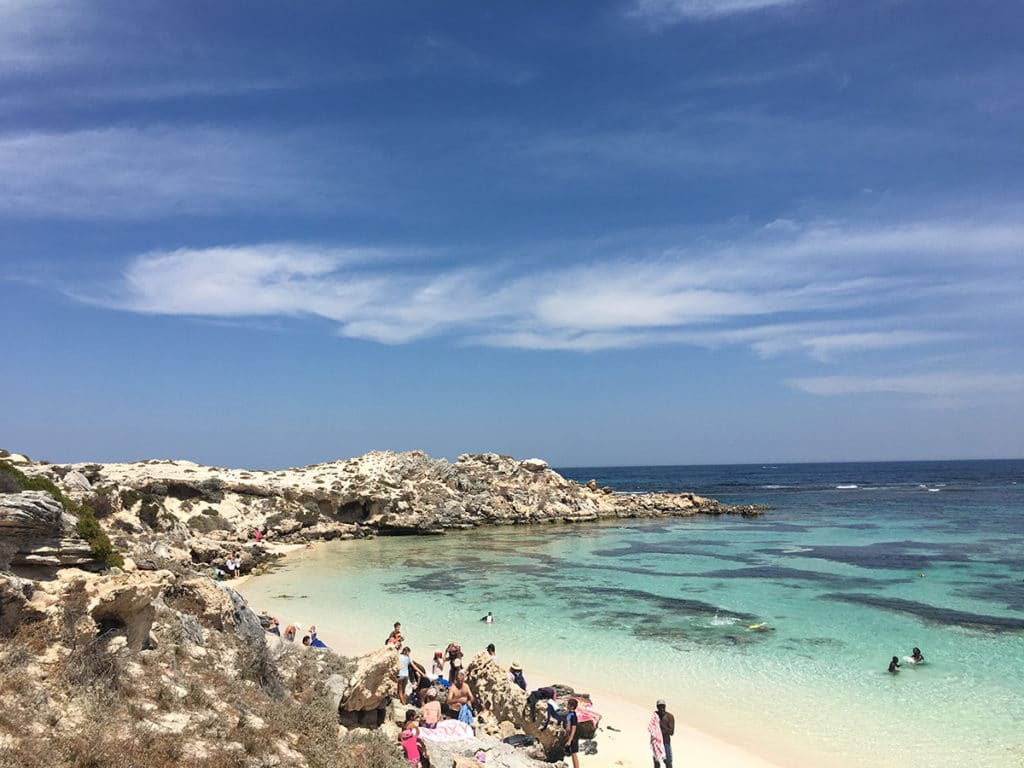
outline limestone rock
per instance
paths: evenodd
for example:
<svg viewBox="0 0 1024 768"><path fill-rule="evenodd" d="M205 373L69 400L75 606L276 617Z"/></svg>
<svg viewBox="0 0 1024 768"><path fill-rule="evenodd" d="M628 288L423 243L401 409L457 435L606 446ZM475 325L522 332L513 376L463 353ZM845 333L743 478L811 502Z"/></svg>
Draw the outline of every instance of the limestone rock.
<svg viewBox="0 0 1024 768"><path fill-rule="evenodd" d="M373 710L383 707L397 692L397 677L399 669L398 650L393 647L383 647L359 658L356 669L342 696L341 709L351 712Z"/></svg>
<svg viewBox="0 0 1024 768"><path fill-rule="evenodd" d="M466 668L467 681L477 700L477 711L487 720L497 723L506 721L537 740L545 754L553 758L561 754L558 748L564 733L556 727L541 731L540 724L530 720L527 704L527 694L508 679L506 671L491 659L487 652L481 652L472 659Z"/></svg>
<svg viewBox="0 0 1024 768"><path fill-rule="evenodd" d="M25 491L15 494L0 494L0 567L32 567L51 568L72 566L100 571L105 565L92 554L89 545L76 531L77 520L65 511L62 505L47 493L38 491Z"/></svg>
<svg viewBox="0 0 1024 768"><path fill-rule="evenodd" d="M536 458L530 458L532 459L527 459L520 462L520 466L525 470L529 472L539 472L548 469L548 463L542 459Z"/></svg>
<svg viewBox="0 0 1024 768"><path fill-rule="evenodd" d="M154 598L173 580L173 574L165 570L149 573L140 572L96 579L87 583L87 612L97 625L125 629L128 647L134 650L141 650L148 636L155 616Z"/></svg>
<svg viewBox="0 0 1024 768"><path fill-rule="evenodd" d="M69 492L80 493L87 493L92 491L93 486L83 473L77 470L73 469L66 473L63 479L63 485Z"/></svg>

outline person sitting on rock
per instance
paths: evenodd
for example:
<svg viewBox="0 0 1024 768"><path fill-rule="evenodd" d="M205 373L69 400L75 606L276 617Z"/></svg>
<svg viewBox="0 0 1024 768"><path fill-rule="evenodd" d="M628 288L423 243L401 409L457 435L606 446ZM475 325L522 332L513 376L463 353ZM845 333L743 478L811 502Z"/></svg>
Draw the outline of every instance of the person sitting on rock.
<svg viewBox="0 0 1024 768"><path fill-rule="evenodd" d="M385 642L385 646L395 646L401 648L403 640L401 632L401 622L395 622L392 632L388 636Z"/></svg>
<svg viewBox="0 0 1024 768"><path fill-rule="evenodd" d="M406 711L405 721L403 728L399 736L399 741L411 766L418 768L422 765L421 760L418 721L417 723L415 710L410 709Z"/></svg>
<svg viewBox="0 0 1024 768"><path fill-rule="evenodd" d="M284 634L284 639L290 642L294 642L298 629L295 624L290 624L285 627Z"/></svg>
<svg viewBox="0 0 1024 768"><path fill-rule="evenodd" d="M424 727L431 729L436 728L438 723L442 718L441 706L437 698L437 690L432 687L427 689L424 695L424 703L422 707L422 722Z"/></svg>
<svg viewBox="0 0 1024 768"><path fill-rule="evenodd" d="M518 661L513 661L508 674L508 680L520 687L523 691L527 691L527 685L521 665Z"/></svg>
<svg viewBox="0 0 1024 768"><path fill-rule="evenodd" d="M496 661L497 657L495 645L492 643L487 645L486 650L490 657L491 661Z"/></svg>
<svg viewBox="0 0 1024 768"><path fill-rule="evenodd" d="M465 672L460 670L455 679L449 687L446 707L447 709L446 715L451 719L459 719L462 706L465 705L472 707L475 698L466 681L465 676Z"/></svg>
<svg viewBox="0 0 1024 768"><path fill-rule="evenodd" d="M311 641L309 645L316 648L323 648L325 649L329 647L317 636L316 625L310 627L310 639Z"/></svg>

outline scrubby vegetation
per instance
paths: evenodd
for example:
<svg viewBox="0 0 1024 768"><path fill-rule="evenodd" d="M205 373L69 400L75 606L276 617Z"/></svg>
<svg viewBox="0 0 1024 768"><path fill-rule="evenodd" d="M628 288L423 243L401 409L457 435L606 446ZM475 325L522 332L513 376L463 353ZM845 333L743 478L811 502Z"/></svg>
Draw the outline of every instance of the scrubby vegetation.
<svg viewBox="0 0 1024 768"><path fill-rule="evenodd" d="M351 674L355 663L332 654L291 648L276 662L261 643L256 645L231 629L211 630L198 654L182 634L186 622L195 620L184 604L162 609L160 634L144 650L132 651L123 644L123 628L112 626L90 632L84 580L67 585L57 618L22 625L15 635L0 644L0 768L260 768L278 765L299 765L314 768L401 768L394 742L379 735L339 739L338 714L324 682L331 673Z"/></svg>

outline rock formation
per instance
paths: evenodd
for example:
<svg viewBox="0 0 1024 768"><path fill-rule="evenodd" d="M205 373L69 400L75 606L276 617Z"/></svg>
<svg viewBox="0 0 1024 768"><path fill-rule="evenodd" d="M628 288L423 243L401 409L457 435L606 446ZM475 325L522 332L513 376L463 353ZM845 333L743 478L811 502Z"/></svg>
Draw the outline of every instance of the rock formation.
<svg viewBox="0 0 1024 768"><path fill-rule="evenodd" d="M485 525L585 522L609 518L686 516L701 514L761 514L758 507L732 507L691 493L619 494L592 481L584 485L565 479L540 459L519 460L491 453L462 455L453 463L417 452L400 453L377 451L352 459L278 471L253 471L204 466L185 461L155 460L125 464L50 465L19 460L18 469L30 476L53 481L68 497L103 507L102 524L141 567L166 567L169 561L214 563L240 548L258 528L276 541L352 538L378 534L433 534ZM21 551L19 562L40 559L48 563L86 557L82 548L50 531L32 551ZM244 571L260 561L260 548L242 549Z"/></svg>
<svg viewBox="0 0 1024 768"><path fill-rule="evenodd" d="M359 659L357 667L342 695L339 709L349 712L363 712L380 709L385 706L392 697L396 697L399 666L398 650L392 646L381 648Z"/></svg>
<svg viewBox="0 0 1024 768"><path fill-rule="evenodd" d="M72 566L97 570L105 566L92 553L89 545L76 531L76 519L66 512L60 502L47 493L40 491L23 491L19 493L0 494L0 570L10 567L49 569Z"/></svg>

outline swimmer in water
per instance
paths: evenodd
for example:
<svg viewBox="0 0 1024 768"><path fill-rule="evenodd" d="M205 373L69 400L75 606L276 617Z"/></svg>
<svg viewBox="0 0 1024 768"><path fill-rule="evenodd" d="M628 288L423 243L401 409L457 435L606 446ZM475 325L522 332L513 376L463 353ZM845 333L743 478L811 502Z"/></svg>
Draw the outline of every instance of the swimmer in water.
<svg viewBox="0 0 1024 768"><path fill-rule="evenodd" d="M912 653L911 659L914 664L919 664L923 662L924 658L919 648L914 646Z"/></svg>
<svg viewBox="0 0 1024 768"><path fill-rule="evenodd" d="M888 667L888 672L892 674L898 673L900 665L899 661L897 656L893 656L891 661Z"/></svg>

